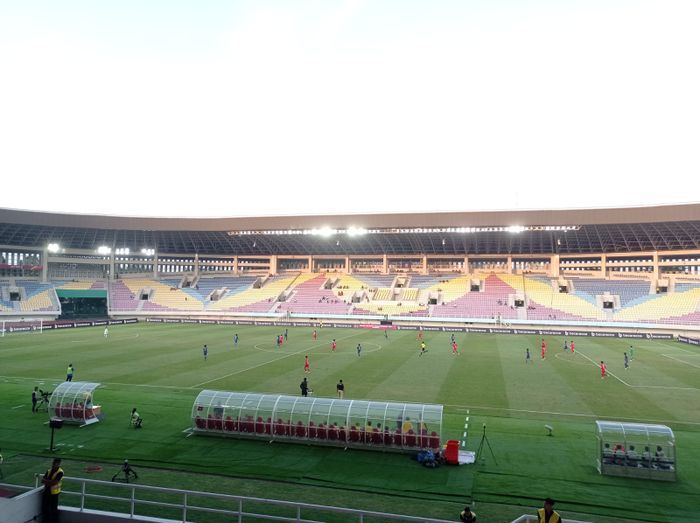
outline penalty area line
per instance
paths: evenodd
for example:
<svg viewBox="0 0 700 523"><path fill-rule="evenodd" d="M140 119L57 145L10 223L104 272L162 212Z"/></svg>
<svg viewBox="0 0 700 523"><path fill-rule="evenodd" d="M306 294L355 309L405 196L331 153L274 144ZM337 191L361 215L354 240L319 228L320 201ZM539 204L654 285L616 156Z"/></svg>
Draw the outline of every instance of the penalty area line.
<svg viewBox="0 0 700 523"><path fill-rule="evenodd" d="M691 366L696 368L700 368L700 365L698 365L684 361L674 357L667 354L661 354L661 356L668 358L683 364Z"/></svg>

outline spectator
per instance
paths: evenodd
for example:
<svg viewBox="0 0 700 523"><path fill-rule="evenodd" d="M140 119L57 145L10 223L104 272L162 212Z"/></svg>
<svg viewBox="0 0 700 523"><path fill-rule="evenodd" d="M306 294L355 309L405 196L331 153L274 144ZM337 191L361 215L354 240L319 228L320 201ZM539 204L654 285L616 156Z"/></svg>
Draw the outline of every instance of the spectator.
<svg viewBox="0 0 700 523"><path fill-rule="evenodd" d="M544 501L544 505L542 509L538 509L538 523L561 523L561 517L557 512L553 510L554 501L550 498L546 498Z"/></svg>
<svg viewBox="0 0 700 523"><path fill-rule="evenodd" d="M470 523L474 523L478 520L475 513L471 511L469 506L466 506L462 512L460 514L460 522Z"/></svg>

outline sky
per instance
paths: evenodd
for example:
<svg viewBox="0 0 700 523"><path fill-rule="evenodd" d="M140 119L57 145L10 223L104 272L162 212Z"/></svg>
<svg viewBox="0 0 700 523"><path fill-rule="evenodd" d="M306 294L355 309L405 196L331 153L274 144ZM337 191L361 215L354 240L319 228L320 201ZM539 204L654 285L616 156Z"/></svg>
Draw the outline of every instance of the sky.
<svg viewBox="0 0 700 523"><path fill-rule="evenodd" d="M366 0L233 1L123 0L117 2L0 0L0 207L89 214L202 217L608 207L700 202L700 66L700 3L696 0L460 0L456 1Z"/></svg>

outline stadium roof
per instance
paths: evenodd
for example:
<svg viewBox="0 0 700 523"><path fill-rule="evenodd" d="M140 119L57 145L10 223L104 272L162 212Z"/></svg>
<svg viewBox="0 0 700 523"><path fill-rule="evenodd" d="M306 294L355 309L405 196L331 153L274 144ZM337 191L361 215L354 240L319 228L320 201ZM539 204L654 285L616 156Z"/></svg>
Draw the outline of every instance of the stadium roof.
<svg viewBox="0 0 700 523"><path fill-rule="evenodd" d="M624 252L700 249L700 204L667 206L602 209L503 211L451 213L389 214L215 218L156 218L47 213L0 208L0 245L42 247L49 243L59 243L63 248L92 249L102 246L157 249L160 253L266 255L308 255L409 254L483 255ZM350 229L364 231L372 234L348 235Z"/></svg>

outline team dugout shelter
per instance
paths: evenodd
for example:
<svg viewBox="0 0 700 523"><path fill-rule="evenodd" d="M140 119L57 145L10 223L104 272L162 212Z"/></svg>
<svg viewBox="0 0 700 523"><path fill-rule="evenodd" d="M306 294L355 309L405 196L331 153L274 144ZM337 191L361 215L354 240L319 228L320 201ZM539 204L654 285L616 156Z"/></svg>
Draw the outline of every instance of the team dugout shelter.
<svg viewBox="0 0 700 523"><path fill-rule="evenodd" d="M596 421L596 433L598 445L598 469L600 474L648 479L672 481L676 481L676 449L674 433L668 426L655 424L629 423L614 421Z"/></svg>
<svg viewBox="0 0 700 523"><path fill-rule="evenodd" d="M49 403L49 414L51 418L64 420L62 422L84 425L88 425L99 422L102 416L101 406L94 404L93 399L94 391L99 387L100 383L80 382L63 382L55 389L51 395Z"/></svg>
<svg viewBox="0 0 700 523"><path fill-rule="evenodd" d="M438 450L441 444L443 406L439 405L339 399L239 392L204 390L197 396L192 409L192 426L195 433L303 443L315 445L412 452L423 449Z"/></svg>

